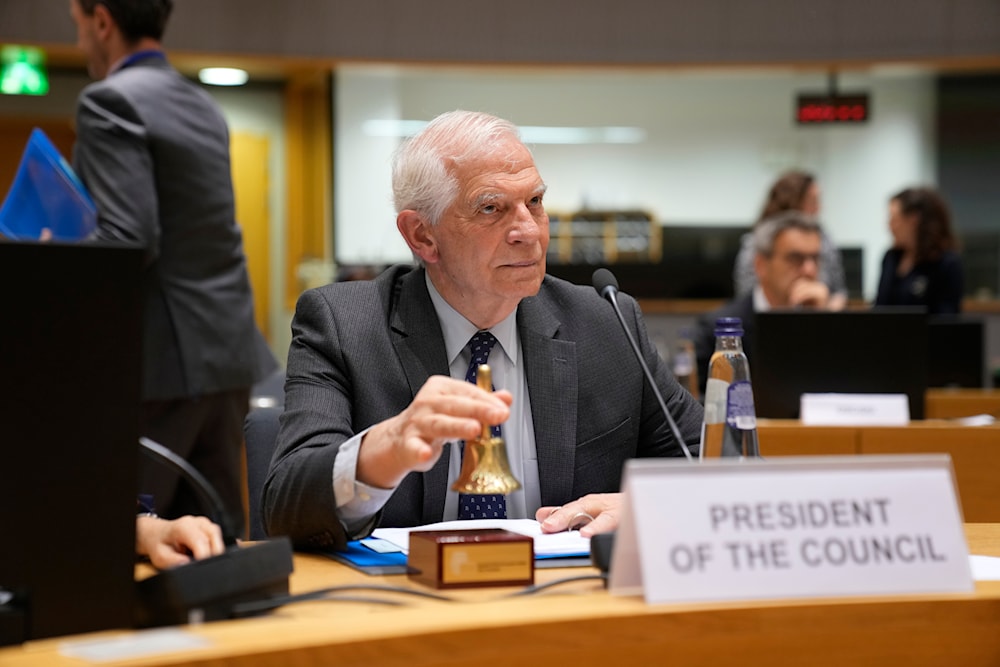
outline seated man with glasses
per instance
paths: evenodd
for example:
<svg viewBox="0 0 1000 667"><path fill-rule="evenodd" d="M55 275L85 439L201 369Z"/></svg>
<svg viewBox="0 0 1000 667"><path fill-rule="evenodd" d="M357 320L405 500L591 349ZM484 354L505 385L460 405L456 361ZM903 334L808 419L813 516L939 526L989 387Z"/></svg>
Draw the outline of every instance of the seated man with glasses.
<svg viewBox="0 0 1000 667"><path fill-rule="evenodd" d="M722 317L740 317L744 327L743 346L749 357L753 347L754 325L754 313L767 310L802 308L833 309L834 301L827 286L818 279L822 240L822 230L816 219L798 211L785 211L757 224L753 232L754 268L758 283L751 292L733 300L699 318L695 344L703 393L709 360L715 348L715 319Z"/></svg>

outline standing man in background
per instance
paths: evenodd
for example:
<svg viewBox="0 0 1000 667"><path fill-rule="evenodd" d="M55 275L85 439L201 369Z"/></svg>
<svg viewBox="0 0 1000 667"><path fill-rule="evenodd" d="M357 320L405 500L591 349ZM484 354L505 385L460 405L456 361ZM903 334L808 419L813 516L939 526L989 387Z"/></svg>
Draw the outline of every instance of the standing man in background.
<svg viewBox="0 0 1000 667"><path fill-rule="evenodd" d="M70 0L70 9L91 76L98 81L84 88L78 101L74 167L97 204L99 218L94 240L135 244L145 248L143 374L140 434L163 444L190 462L215 486L234 518L242 515L241 470L242 427L249 405L250 386L276 367L255 326L252 299L240 229L235 219L227 123L209 95L177 72L167 61L160 43L173 0ZM204 512L192 490L179 485L169 470L141 463L139 492L153 494L159 515L170 517Z"/></svg>

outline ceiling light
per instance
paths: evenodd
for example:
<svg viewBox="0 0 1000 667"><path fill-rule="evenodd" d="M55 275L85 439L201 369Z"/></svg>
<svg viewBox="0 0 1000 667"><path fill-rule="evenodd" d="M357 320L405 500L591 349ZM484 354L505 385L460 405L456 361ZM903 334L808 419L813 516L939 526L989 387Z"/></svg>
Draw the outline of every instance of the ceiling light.
<svg viewBox="0 0 1000 667"><path fill-rule="evenodd" d="M198 74L199 79L203 84L222 86L238 86L243 85L248 81L249 77L248 73L244 70L236 68L222 67L210 67L201 69Z"/></svg>

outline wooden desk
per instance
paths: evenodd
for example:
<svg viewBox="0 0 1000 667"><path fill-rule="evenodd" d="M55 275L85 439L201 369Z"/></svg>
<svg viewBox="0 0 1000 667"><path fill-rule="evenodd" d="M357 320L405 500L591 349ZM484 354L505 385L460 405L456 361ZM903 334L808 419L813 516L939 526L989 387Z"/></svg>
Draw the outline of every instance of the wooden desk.
<svg viewBox="0 0 1000 667"><path fill-rule="evenodd" d="M761 453L763 457L778 456L851 455L860 454L858 427L848 427L806 426L797 420L759 419L758 424L758 435Z"/></svg>
<svg viewBox="0 0 1000 667"><path fill-rule="evenodd" d="M947 452L951 457L964 517L969 522L1000 521L1000 425L983 427L957 427L947 422L938 421L922 423L919 427L872 427L859 430L861 454L908 453L917 454Z"/></svg>
<svg viewBox="0 0 1000 667"><path fill-rule="evenodd" d="M647 605L638 597L612 597L596 582L579 582L537 596L499 599L508 588L451 592L462 601L450 602L395 597L407 606L389 607L367 603L318 601L289 606L263 617L189 627L189 631L213 644L207 648L103 665L162 666L282 665L380 666L563 665L604 667L622 664L737 665L748 667L804 663L815 667L890 663L905 658L907 667L950 665L994 667L1000 663L1000 581L978 582L974 594L717 604ZM339 584L364 583L416 586L403 576L370 578L318 556L298 555L291 589L300 592ZM0 651L0 663L6 667L59 667L85 664L58 654L59 640L46 640ZM966 525L971 552L1000 557L1000 524ZM593 570L539 570L539 582ZM132 634L119 632L85 636L107 638Z"/></svg>
<svg viewBox="0 0 1000 667"><path fill-rule="evenodd" d="M902 427L870 427L848 426L841 427L805 426L798 421L761 419L758 428L762 456L808 455L948 453L951 457L965 520L971 522L1000 522L1000 425L969 427L941 420L918 421Z"/></svg>
<svg viewBox="0 0 1000 667"><path fill-rule="evenodd" d="M925 418L930 419L953 419L982 414L989 414L1000 420L1000 389L980 389L940 388L938 389L928 389L925 394Z"/></svg>

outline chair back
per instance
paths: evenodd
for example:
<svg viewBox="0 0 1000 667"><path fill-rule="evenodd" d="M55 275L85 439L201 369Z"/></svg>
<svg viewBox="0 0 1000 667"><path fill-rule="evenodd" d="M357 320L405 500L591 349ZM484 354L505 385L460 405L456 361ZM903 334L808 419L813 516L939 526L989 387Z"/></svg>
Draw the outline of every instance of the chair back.
<svg viewBox="0 0 1000 667"><path fill-rule="evenodd" d="M269 468L276 441L282 407L259 407L251 410L246 417L244 429L246 448L247 477L249 513L249 540L261 540L267 538L261 515L261 501L263 488Z"/></svg>

